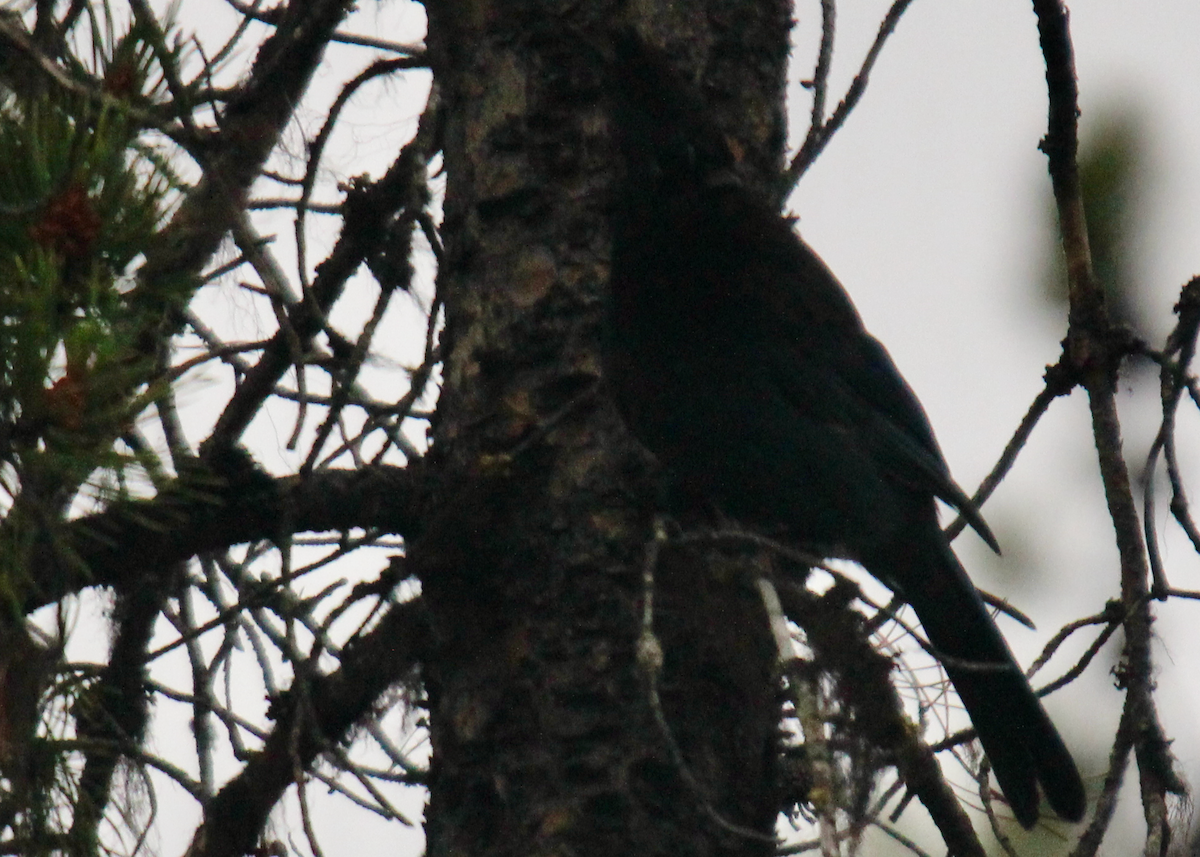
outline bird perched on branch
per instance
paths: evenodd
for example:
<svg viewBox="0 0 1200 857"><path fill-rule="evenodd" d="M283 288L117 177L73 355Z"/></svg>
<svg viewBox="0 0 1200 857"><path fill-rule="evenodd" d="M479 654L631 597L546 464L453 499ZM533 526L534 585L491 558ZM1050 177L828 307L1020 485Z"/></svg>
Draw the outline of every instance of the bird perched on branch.
<svg viewBox="0 0 1200 857"><path fill-rule="evenodd" d="M938 525L936 499L955 507L993 549L995 540L972 502L952 479L922 407L881 344L865 330L856 309L836 278L769 201L737 180L735 157L695 91L674 74L664 56L631 34L617 36L611 113L624 167L614 198L610 318L606 359L607 380L630 429L657 457L685 496L703 497L735 520L776 531L825 556L852 558L912 605L974 725L1004 794L1019 822L1028 828L1038 820L1039 786L1057 815L1076 822L1085 814L1085 793L1075 764Z"/></svg>

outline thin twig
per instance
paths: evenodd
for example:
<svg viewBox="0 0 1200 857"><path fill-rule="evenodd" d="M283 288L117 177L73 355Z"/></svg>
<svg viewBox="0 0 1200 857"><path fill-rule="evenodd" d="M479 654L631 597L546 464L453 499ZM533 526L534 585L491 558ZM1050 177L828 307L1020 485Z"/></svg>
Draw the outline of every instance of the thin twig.
<svg viewBox="0 0 1200 857"><path fill-rule="evenodd" d="M335 42L373 48L416 57L422 54L424 49L419 45L399 43L374 37L346 33L338 31L331 36L330 40ZM236 0L225 0L229 5L247 18L275 26L279 19L278 10L259 11L257 2L252 5Z"/></svg>
<svg viewBox="0 0 1200 857"><path fill-rule="evenodd" d="M1054 400L1071 392L1078 381L1063 360L1046 370L1044 387L1035 398L994 466L972 497L972 501L977 508L981 508L1011 469L1037 424ZM965 520L960 514L945 530L947 539L952 542L966 526Z"/></svg>
<svg viewBox="0 0 1200 857"><path fill-rule="evenodd" d="M811 83L813 94L808 137L823 133L825 120L825 107L834 45L836 26L836 0L821 0L821 38L818 52L818 56Z"/></svg>
<svg viewBox="0 0 1200 857"><path fill-rule="evenodd" d="M866 56L860 69L847 91L846 95L817 135L810 134L786 171L786 189L790 193L833 136L842 126L865 92L869 77L887 39L892 34L912 0L894 0L882 23L874 41Z"/></svg>

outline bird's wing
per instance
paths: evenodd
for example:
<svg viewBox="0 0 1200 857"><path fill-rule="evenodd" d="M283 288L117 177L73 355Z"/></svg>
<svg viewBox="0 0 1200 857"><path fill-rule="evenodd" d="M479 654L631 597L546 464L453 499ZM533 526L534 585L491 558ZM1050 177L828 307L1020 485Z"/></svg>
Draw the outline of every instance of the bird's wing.
<svg viewBox="0 0 1200 857"><path fill-rule="evenodd" d="M794 241L787 252L795 254L788 266L773 269L795 271L794 282L763 284L759 294L768 296L765 313L778 332L767 340L777 345L777 352L762 355L771 368L774 381L781 394L806 413L854 432L882 472L900 482L922 487L957 509L988 545L998 552L998 544L975 504L952 479L923 408L882 344L864 330L848 295L817 255L793 234Z"/></svg>
<svg viewBox="0 0 1200 857"><path fill-rule="evenodd" d="M819 381L814 384L811 377L800 381L794 374L795 355L786 352L771 361L772 377L783 397L813 417L834 423L858 437L865 454L870 455L880 470L894 480L923 488L957 509L988 545L998 552L998 543L974 503L952 479L920 403L894 367L889 355L878 342L865 333L849 347L858 353L851 359L831 359L815 354L811 345L803 346L808 364Z"/></svg>

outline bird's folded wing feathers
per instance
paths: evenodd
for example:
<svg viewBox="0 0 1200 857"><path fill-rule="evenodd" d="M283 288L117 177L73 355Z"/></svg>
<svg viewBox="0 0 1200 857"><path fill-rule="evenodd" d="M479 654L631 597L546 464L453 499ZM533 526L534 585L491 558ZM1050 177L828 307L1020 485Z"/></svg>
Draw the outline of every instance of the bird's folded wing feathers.
<svg viewBox="0 0 1200 857"><path fill-rule="evenodd" d="M923 488L956 509L991 548L999 553L998 543L975 504L952 478L919 401L902 379L882 345L865 333L853 345L843 342L838 359L831 359L822 343L792 341L794 349L804 349L806 361L819 361L825 371L805 373L806 380L800 383L795 372L788 369L796 364L795 355L781 354L772 357L772 377L782 395L810 417L836 423L855 433L883 473L900 482ZM814 389L810 381L813 377L821 379L821 389ZM856 352L847 360L847 349Z"/></svg>

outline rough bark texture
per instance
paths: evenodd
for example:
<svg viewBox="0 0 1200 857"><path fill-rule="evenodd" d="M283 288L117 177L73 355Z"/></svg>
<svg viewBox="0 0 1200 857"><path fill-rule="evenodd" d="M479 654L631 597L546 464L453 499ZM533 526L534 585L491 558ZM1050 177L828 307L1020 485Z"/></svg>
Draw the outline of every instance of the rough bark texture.
<svg viewBox="0 0 1200 857"><path fill-rule="evenodd" d="M600 382L599 355L608 259L607 191L614 169L612 144L600 102L603 74L597 47L619 14L606 4L447 2L430 4L430 47L445 109L446 255L439 286L446 307L445 377L434 434L433 470L440 473L424 529L410 551L429 609L433 647L426 670L434 754L427 819L428 854L768 854L770 841L733 834L714 818L770 836L776 812L773 763L778 715L773 651L761 606L745 572L729 560L667 550L657 568L655 629L666 651L661 705L688 765L681 773L655 720L634 652L641 626L642 567L658 487L652 461L629 439ZM782 94L789 8L786 4L724 1L639 6L637 25L678 52L680 67L691 72L766 183L778 169L783 137Z"/></svg>

